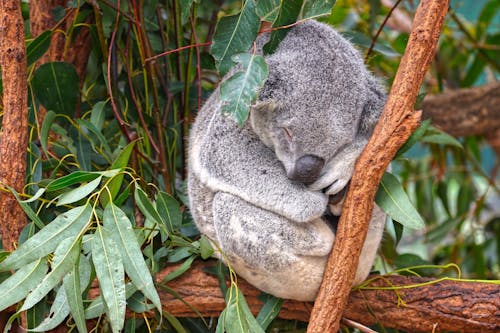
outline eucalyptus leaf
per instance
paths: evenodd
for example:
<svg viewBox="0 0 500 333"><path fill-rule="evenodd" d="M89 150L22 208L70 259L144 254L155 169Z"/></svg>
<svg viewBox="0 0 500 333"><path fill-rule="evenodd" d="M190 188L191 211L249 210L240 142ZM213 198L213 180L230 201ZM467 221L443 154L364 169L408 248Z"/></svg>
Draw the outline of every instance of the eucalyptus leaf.
<svg viewBox="0 0 500 333"><path fill-rule="evenodd" d="M125 271L135 286L143 293L145 297L151 300L161 314L161 304L159 296L155 288L154 281L142 255L141 249L134 232L131 222L123 211L112 203L109 203L104 210L103 219L103 225L111 232L111 236L116 245L122 249L121 253Z"/></svg>
<svg viewBox="0 0 500 333"><path fill-rule="evenodd" d="M125 290L124 269L121 255L117 245L112 239L109 231L98 225L94 236L92 240L92 258L102 294L106 305L105 307L108 319L111 325L112 331L116 333L120 332L123 327L125 318L126 298Z"/></svg>
<svg viewBox="0 0 500 333"><path fill-rule="evenodd" d="M273 28L280 28L272 31L270 38L268 42L263 48L264 54L270 54L274 52L278 46L281 41L285 38L290 28L281 28L282 27L295 23L302 9L303 0L287 0L281 2L280 10L278 16L273 24Z"/></svg>
<svg viewBox="0 0 500 333"><path fill-rule="evenodd" d="M128 165L130 157L137 141L133 141L126 145L113 162L110 169L116 169L120 170L124 169ZM124 176L123 174L118 174L108 183L108 187L111 196L111 200L115 199L120 190L123 182ZM110 200L109 196L104 195L100 197L102 205L105 207Z"/></svg>
<svg viewBox="0 0 500 333"><path fill-rule="evenodd" d="M160 191L156 197L156 204L157 210L162 220L170 234L177 228L181 226L182 220L182 215L179 203L170 195L166 192Z"/></svg>
<svg viewBox="0 0 500 333"><path fill-rule="evenodd" d="M73 116L75 111L79 96L79 77L73 65L63 62L50 62L42 65L36 70L31 81L34 94L36 97L47 110L52 110L57 114Z"/></svg>
<svg viewBox="0 0 500 333"><path fill-rule="evenodd" d="M69 237L76 238L86 229L90 222L92 210L91 205L87 205L74 208L62 214L57 217L45 227L18 247L7 259L0 263L0 271L16 269L25 265L33 261L45 256L54 251L61 241Z"/></svg>
<svg viewBox="0 0 500 333"><path fill-rule="evenodd" d="M24 311L34 306L53 289L60 283L65 274L71 271L77 260L80 252L80 240L77 238L67 238L60 242L55 250L51 270L37 286L37 287L28 294L20 311Z"/></svg>
<svg viewBox="0 0 500 333"><path fill-rule="evenodd" d="M330 14L335 3L335 0L304 0L303 3L300 15L299 16L301 20L316 18Z"/></svg>
<svg viewBox="0 0 500 333"><path fill-rule="evenodd" d="M239 71L221 84L221 99L223 103L222 108L222 113L231 114L240 126L245 122L249 114L250 105L257 99L259 91L263 86L267 79L268 75L268 67L263 57L259 55L243 53L234 56L233 59L237 62L242 64L242 71Z"/></svg>
<svg viewBox="0 0 500 333"><path fill-rule="evenodd" d="M60 325L64 320L70 313L70 309L64 288L59 288L50 309L47 317L36 327L29 330L29 331L40 332L45 332L53 329Z"/></svg>
<svg viewBox="0 0 500 333"><path fill-rule="evenodd" d="M148 198L146 194L141 188L137 186L134 195L137 205L142 213L146 216L145 217L150 219L156 222L157 224L162 225L162 219L155 207L152 205Z"/></svg>
<svg viewBox="0 0 500 333"><path fill-rule="evenodd" d="M256 14L260 17L261 21L274 22L278 15L280 7L281 1L279 0L259 0L256 4Z"/></svg>
<svg viewBox="0 0 500 333"><path fill-rule="evenodd" d="M162 281L162 283L166 283L180 276L184 273L191 267L192 263L196 257L197 256L191 256L186 260L176 269L168 274Z"/></svg>
<svg viewBox="0 0 500 333"><path fill-rule="evenodd" d="M37 286L42 280L46 274L48 267L45 259L41 259L38 260L25 265L15 273L0 284L0 311L1 311L25 298L27 294Z"/></svg>
<svg viewBox="0 0 500 333"><path fill-rule="evenodd" d="M230 16L222 17L217 24L211 48L211 53L215 60L217 68L222 75L226 74L234 64L232 60L232 56L238 53L247 52L256 38L260 25L260 19L255 12L255 5L253 0L246 0L240 13L236 15Z"/></svg>
<svg viewBox="0 0 500 333"><path fill-rule="evenodd" d="M85 317L84 310L80 277L79 265L74 265L72 269L63 279L63 287L66 293L67 299L69 306L71 314L79 332L82 333L86 333L87 329L85 321Z"/></svg>
<svg viewBox="0 0 500 333"><path fill-rule="evenodd" d="M386 172L383 176L378 190L376 194L375 201L380 208L384 211L394 220L406 227L413 229L422 229L425 225L424 221L420 215L416 210L410 201L402 186L396 177L390 173Z"/></svg>
<svg viewBox="0 0 500 333"><path fill-rule="evenodd" d="M86 184L82 185L79 187L64 193L58 196L57 206L65 205L76 202L86 197L96 189L99 185L102 179L102 176L100 176Z"/></svg>
<svg viewBox="0 0 500 333"><path fill-rule="evenodd" d="M85 309L85 319L91 319L96 318L102 315L105 311L105 305L102 296L99 296L93 300L92 301L90 305ZM137 290L137 288L131 283L127 283L125 287L125 294L126 298L128 298L132 296Z"/></svg>
<svg viewBox="0 0 500 333"><path fill-rule="evenodd" d="M417 142L424 136L430 125L432 121L428 119L423 121L417 129L412 133L408 139L400 148L396 154L396 158L397 157L401 156L407 151Z"/></svg>
<svg viewBox="0 0 500 333"><path fill-rule="evenodd" d="M52 30L47 30L38 35L35 39L28 44L26 48L27 58L27 64L28 66L34 63L45 54L45 52L49 49L51 41L52 34Z"/></svg>
<svg viewBox="0 0 500 333"><path fill-rule="evenodd" d="M99 172L76 171L70 174L54 180L47 185L46 190L47 192L58 191L79 183L91 181L101 176L103 174Z"/></svg>
<svg viewBox="0 0 500 333"><path fill-rule="evenodd" d="M283 303L283 299L270 295L266 294L264 298L264 303L256 318L257 321L261 327L265 330L277 316L279 314L281 307Z"/></svg>
<svg viewBox="0 0 500 333"><path fill-rule="evenodd" d="M49 110L46 114L43 120L42 126L40 132L40 143L44 152L48 155L48 140L51 127L56 117L57 116L55 112L51 110Z"/></svg>
<svg viewBox="0 0 500 333"><path fill-rule="evenodd" d="M225 311L224 309L225 315L223 319L224 323L225 331L229 333L246 333L250 332L255 333L264 333L264 331L252 314L249 309L246 301L243 295L233 283L228 291Z"/></svg>

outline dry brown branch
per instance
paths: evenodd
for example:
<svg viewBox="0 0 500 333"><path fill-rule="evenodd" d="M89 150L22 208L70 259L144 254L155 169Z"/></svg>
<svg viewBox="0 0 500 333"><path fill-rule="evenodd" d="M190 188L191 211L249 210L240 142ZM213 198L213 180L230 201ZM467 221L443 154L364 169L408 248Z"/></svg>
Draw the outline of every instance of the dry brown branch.
<svg viewBox="0 0 500 333"><path fill-rule="evenodd" d="M387 290L367 290L350 292L347 306L343 316L367 326L378 324L384 327L405 330L409 332L431 332L434 325L437 324L437 331L486 332L498 332L500 328L500 284L443 281L441 282L397 291ZM204 316L218 316L225 306L224 299L219 287L217 278L204 272L202 268L214 263L196 262L193 268L180 277L168 283L168 287L176 291L184 301L197 310ZM199 316L190 307L159 287L163 309L178 317L195 317ZM285 319L307 321L312 308L312 303L293 301L285 301L278 317ZM399 276L389 276L385 280L380 279L370 286L407 286L426 282L431 279ZM237 285L244 293L252 313L257 314L263 304L257 298L260 292L240 278ZM157 277L158 282L178 266L174 266L163 270ZM398 295L405 304L398 305Z"/></svg>
<svg viewBox="0 0 500 333"><path fill-rule="evenodd" d="M423 115L424 119L431 118L433 124L450 134L456 136L462 136L484 134L491 133L500 128L500 113L498 109L500 104L500 81L477 87L447 91L441 94L427 96L422 103Z"/></svg>
<svg viewBox="0 0 500 333"><path fill-rule="evenodd" d="M341 217L333 249L326 268L322 284L311 315L308 333L336 332L339 328L339 324L346 304L354 277L362 245L365 239L377 187L384 172L397 150L405 141L419 122L420 114L412 109L420 86L434 55L442 24L448 8L448 1L432 0L422 0L417 10L407 47L397 73L383 113L366 148L358 159Z"/></svg>
<svg viewBox="0 0 500 333"><path fill-rule="evenodd" d="M19 1L0 0L0 63L2 70L3 96L3 108L2 131L0 139L0 184L9 185L20 193L25 185L26 163L26 152L28 141L28 118L26 72L26 52L24 38L24 24ZM23 211L12 194L0 191L0 212L2 212L2 220L0 227L4 249L10 251L14 250L19 234L27 222Z"/></svg>

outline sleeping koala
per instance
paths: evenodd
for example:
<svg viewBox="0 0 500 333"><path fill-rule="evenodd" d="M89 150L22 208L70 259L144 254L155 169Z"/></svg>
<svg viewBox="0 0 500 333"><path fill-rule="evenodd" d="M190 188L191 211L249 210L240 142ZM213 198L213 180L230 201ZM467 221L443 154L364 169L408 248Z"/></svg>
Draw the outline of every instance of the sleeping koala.
<svg viewBox="0 0 500 333"><path fill-rule="evenodd" d="M198 115L190 132L188 166L188 189L191 212L198 227L222 252L221 256L234 271L261 290L279 297L307 301L314 300L321 282L324 268L334 240L335 228L328 223L325 213L340 215L341 202L328 200L344 190L351 177L355 162L367 142L384 104L385 96L377 82L366 69L358 52L343 38L328 26L314 21L308 21L291 29L274 54L265 57L269 70L269 77L250 113L250 118L241 129L233 119L222 114L219 88L214 92ZM356 276L355 283L359 283L365 279L373 263L385 223L385 215L375 206L366 241L363 248ZM266 36L261 36L257 42L261 46Z"/></svg>

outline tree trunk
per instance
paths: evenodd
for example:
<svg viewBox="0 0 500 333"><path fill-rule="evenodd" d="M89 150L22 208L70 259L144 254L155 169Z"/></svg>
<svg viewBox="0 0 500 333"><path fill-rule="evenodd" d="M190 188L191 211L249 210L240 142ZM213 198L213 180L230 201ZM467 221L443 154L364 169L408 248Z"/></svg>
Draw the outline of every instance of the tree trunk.
<svg viewBox="0 0 500 333"><path fill-rule="evenodd" d="M7 191L4 186L7 185L21 193L25 184L26 166L26 155L28 140L28 126L26 54L24 35L24 24L19 1L13 0L0 0L0 63L2 70L3 96L2 102L3 106L2 132L0 138L0 182L3 188L0 194L0 212L2 212L2 219L0 224L3 246L5 250L12 251L22 229L26 224L26 218L23 211L12 194Z"/></svg>
<svg viewBox="0 0 500 333"><path fill-rule="evenodd" d="M441 28L448 9L448 1L436 0L422 0L417 9L408 43L395 78L383 112L366 147L357 161L340 219L332 252L327 263L322 283L311 316L307 332L312 333L336 332L349 297L350 288L353 282L361 251L366 236L376 191L383 174L395 154L418 124L420 113L414 111L413 107L421 84L435 52Z"/></svg>

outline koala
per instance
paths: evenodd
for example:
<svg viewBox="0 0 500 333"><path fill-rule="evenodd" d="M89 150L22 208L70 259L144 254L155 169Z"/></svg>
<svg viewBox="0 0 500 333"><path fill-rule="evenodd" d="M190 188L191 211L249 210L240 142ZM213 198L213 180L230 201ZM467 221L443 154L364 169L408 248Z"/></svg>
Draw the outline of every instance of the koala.
<svg viewBox="0 0 500 333"><path fill-rule="evenodd" d="M249 120L240 128L233 119L221 113L220 90L216 89L199 113L190 131L188 159L188 193L191 213L200 232L206 235L221 252L219 256L238 274L262 291L282 298L306 301L314 300L321 283L326 262L335 238L335 227L329 217L340 215L345 189L352 176L355 162L368 140L384 105L386 95L377 80L367 71L359 54L349 42L327 25L311 20L293 27L279 45L274 54L264 57L269 69L269 77L250 111ZM375 206L354 283L361 283L369 273L381 239L385 223L385 214ZM264 35L257 39L259 53L268 36Z"/></svg>

